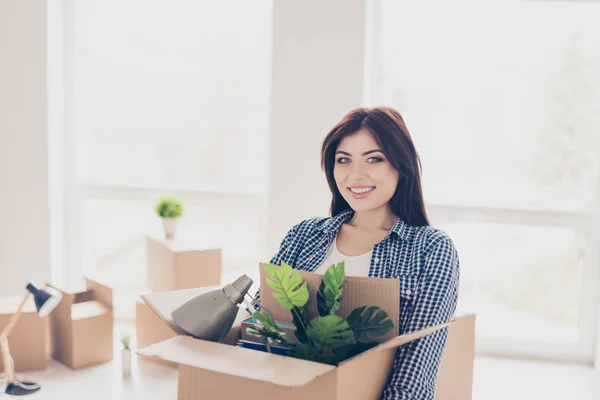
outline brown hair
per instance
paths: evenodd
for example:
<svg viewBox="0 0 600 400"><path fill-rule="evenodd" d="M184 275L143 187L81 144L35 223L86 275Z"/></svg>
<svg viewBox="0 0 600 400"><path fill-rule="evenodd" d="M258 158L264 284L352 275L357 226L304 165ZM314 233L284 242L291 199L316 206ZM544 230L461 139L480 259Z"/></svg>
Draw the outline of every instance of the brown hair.
<svg viewBox="0 0 600 400"><path fill-rule="evenodd" d="M335 153L340 142L343 138L353 134L361 129L365 129L370 132L391 164L399 173L399 181L395 192L389 203L390 210L407 224L414 226L425 226L430 224L425 211L421 182L421 162L404 121L399 112L390 107L378 107L374 108L359 108L351 111L328 133L323 142L321 153L321 162L332 196L330 212L332 217L351 207L339 192L334 177Z"/></svg>

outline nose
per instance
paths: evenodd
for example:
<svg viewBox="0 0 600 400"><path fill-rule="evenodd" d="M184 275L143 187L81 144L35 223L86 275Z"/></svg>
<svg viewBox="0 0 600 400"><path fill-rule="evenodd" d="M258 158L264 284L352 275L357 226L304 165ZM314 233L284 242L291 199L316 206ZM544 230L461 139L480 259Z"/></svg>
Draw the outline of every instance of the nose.
<svg viewBox="0 0 600 400"><path fill-rule="evenodd" d="M361 163L354 163L351 175L352 177L355 181L359 181L363 179L367 176L367 171L366 166Z"/></svg>

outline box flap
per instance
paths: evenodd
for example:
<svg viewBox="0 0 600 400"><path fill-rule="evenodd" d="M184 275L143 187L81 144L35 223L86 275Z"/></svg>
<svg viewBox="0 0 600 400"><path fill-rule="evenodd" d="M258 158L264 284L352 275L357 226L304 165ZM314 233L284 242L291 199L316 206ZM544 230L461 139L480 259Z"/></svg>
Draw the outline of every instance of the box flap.
<svg viewBox="0 0 600 400"><path fill-rule="evenodd" d="M397 336L399 331L400 284L397 279L359 277L347 277L343 292L343 298L338 315L347 318L354 309L365 305L370 306L378 306L386 312L396 328L392 330L387 334L376 339L381 343ZM273 290L266 284L266 274L263 267L266 264L260 263L260 282L261 296L260 301L263 306L273 313L275 319L282 322L293 323L290 311L281 306L272 294ZM318 316L317 303L317 292L324 275L302 271L298 271L307 284L309 291L309 300L307 304L307 317L309 321L313 318Z"/></svg>
<svg viewBox="0 0 600 400"><path fill-rule="evenodd" d="M396 348L408 343L426 336L434 332L444 328L452 324L454 322L450 320L450 322L433 326L417 331L397 336L373 348L355 356L340 363L340 365L355 360L362 358L371 353L384 351L390 349Z"/></svg>
<svg viewBox="0 0 600 400"><path fill-rule="evenodd" d="M174 322L171 315L173 311L190 299L201 293L217 288L215 286L210 286L210 287L176 290L172 291L152 293L141 295L142 299L174 332L180 335L185 335L186 333L177 326Z"/></svg>
<svg viewBox="0 0 600 400"><path fill-rule="evenodd" d="M369 351L380 351L398 347L408 343L426 336L434 332L444 328L450 325L452 321L447 323L441 324L423 329L418 331L413 332L397 336L378 346Z"/></svg>
<svg viewBox="0 0 600 400"><path fill-rule="evenodd" d="M86 284L86 288L91 292L92 299L97 300L103 302L106 306L111 307L113 304L113 291L111 287L107 285L102 283L97 279L93 279L87 276L85 279Z"/></svg>
<svg viewBox="0 0 600 400"><path fill-rule="evenodd" d="M79 303L73 304L71 308L71 318L73 321L78 320L96 317L97 316L104 315L110 312L110 309L103 303L99 301L87 301Z"/></svg>
<svg viewBox="0 0 600 400"><path fill-rule="evenodd" d="M165 360L201 369L239 377L291 387L302 386L307 384L316 378L336 368L332 366L289 357L271 354L264 352L197 339L187 336L178 336L136 351L138 354L156 357Z"/></svg>

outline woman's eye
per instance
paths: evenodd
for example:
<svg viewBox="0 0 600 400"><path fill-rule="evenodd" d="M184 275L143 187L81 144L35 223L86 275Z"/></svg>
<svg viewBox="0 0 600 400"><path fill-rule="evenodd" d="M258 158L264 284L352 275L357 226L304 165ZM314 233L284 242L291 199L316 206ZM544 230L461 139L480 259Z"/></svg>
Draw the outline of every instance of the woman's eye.
<svg viewBox="0 0 600 400"><path fill-rule="evenodd" d="M375 157L371 157L367 160L372 163L377 163L382 161L384 160L380 157L379 157L373 156Z"/></svg>
<svg viewBox="0 0 600 400"><path fill-rule="evenodd" d="M345 157L341 157L337 159L337 162L341 164L348 163L350 161L349 158Z"/></svg>

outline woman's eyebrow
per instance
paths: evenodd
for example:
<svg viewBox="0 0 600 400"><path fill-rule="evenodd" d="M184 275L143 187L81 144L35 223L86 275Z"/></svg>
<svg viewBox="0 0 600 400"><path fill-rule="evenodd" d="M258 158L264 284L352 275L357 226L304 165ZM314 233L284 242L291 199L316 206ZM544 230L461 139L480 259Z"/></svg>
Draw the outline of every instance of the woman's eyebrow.
<svg viewBox="0 0 600 400"><path fill-rule="evenodd" d="M370 150L363 153L361 154L364 156L368 155L372 153L379 152L383 153L382 151L378 149L373 149L375 150ZM336 154L341 154L349 156L351 156L351 154L347 152L343 151L337 151Z"/></svg>

